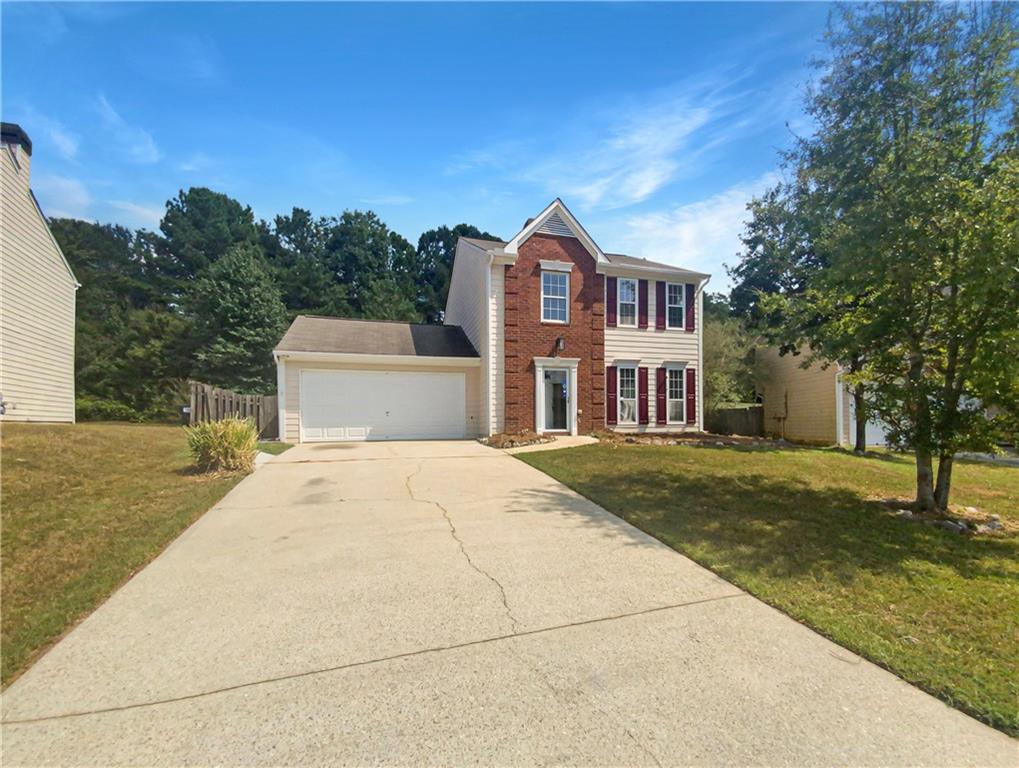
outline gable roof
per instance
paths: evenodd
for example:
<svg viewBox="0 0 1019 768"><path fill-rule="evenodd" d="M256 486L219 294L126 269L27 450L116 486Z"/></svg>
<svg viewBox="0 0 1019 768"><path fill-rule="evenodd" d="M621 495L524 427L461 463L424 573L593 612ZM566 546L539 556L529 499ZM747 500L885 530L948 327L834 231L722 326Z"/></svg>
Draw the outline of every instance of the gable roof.
<svg viewBox="0 0 1019 768"><path fill-rule="evenodd" d="M607 258L602 250L560 199L556 198L536 217L528 221L522 230L503 247L506 254L517 255L519 245L537 232L548 226L548 234L566 235L570 233L580 241L594 258L597 263L607 263Z"/></svg>
<svg viewBox="0 0 1019 768"><path fill-rule="evenodd" d="M358 354L477 358L478 354L460 326L418 324L394 321L383 321L304 315L298 315L275 348L276 352L297 352Z"/></svg>

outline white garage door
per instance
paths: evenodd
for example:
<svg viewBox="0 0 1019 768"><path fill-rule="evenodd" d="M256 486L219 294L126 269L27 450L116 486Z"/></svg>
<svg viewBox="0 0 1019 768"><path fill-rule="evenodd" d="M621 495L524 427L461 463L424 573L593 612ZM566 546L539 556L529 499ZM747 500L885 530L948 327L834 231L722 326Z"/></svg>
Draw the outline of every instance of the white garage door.
<svg viewBox="0 0 1019 768"><path fill-rule="evenodd" d="M463 373L435 372L321 371L304 370L301 375L301 395L300 399L302 440L310 441L463 438L465 430L465 377Z"/></svg>

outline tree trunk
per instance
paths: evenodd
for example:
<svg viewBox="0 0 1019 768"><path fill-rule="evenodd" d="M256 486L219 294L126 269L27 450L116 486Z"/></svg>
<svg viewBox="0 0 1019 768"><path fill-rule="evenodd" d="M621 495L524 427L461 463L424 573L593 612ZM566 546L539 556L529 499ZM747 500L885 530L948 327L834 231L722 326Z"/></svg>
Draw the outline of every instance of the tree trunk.
<svg viewBox="0 0 1019 768"><path fill-rule="evenodd" d="M866 427L868 419L864 402L864 385L858 384L854 389L853 393L855 412L855 438L854 453L863 455L866 450Z"/></svg>
<svg viewBox="0 0 1019 768"><path fill-rule="evenodd" d="M931 454L925 450L917 449L916 454L917 506L920 511L936 511L936 506L934 491L934 478Z"/></svg>
<svg viewBox="0 0 1019 768"><path fill-rule="evenodd" d="M936 482L934 499L938 510L943 511L947 511L951 485L951 479L954 460L954 454L942 454L939 458L939 465Z"/></svg>

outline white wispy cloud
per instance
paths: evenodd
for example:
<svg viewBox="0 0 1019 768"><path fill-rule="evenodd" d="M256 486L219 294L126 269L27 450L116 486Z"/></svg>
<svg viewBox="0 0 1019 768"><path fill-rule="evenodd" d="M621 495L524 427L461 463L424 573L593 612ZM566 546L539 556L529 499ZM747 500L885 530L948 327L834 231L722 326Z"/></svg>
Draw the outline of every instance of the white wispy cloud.
<svg viewBox="0 0 1019 768"><path fill-rule="evenodd" d="M97 101L100 113L108 131L113 139L130 161L142 164L151 164L161 160L162 154L156 142L150 133L141 127L129 124L102 94L98 95Z"/></svg>
<svg viewBox="0 0 1019 768"><path fill-rule="evenodd" d="M144 227L152 230L157 228L165 212L164 205L148 205L125 201L110 201L108 206L123 213L120 223L133 228Z"/></svg>
<svg viewBox="0 0 1019 768"><path fill-rule="evenodd" d="M749 216L746 207L750 200L778 182L779 176L773 171L756 178L738 183L718 193L701 200L661 210L627 216L619 223L615 231L624 233L622 244L627 253L712 274L720 288L727 281L723 263L733 263L741 247L740 236Z"/></svg>
<svg viewBox="0 0 1019 768"><path fill-rule="evenodd" d="M89 217L91 198L84 184L76 178L49 174L43 174L32 178L32 185L44 212L50 218L72 218L85 219Z"/></svg>

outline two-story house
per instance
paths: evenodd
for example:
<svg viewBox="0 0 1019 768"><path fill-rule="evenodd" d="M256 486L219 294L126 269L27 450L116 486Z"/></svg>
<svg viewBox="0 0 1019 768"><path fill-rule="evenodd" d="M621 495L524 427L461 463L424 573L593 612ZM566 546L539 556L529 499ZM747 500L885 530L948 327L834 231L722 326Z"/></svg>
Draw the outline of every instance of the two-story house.
<svg viewBox="0 0 1019 768"><path fill-rule="evenodd" d="M276 348L283 438L291 441L478 437L501 432L586 433L606 428L627 431L673 431L702 429L702 290L709 275L603 251L558 198L507 242L461 238L457 244L443 327L299 316Z"/></svg>

